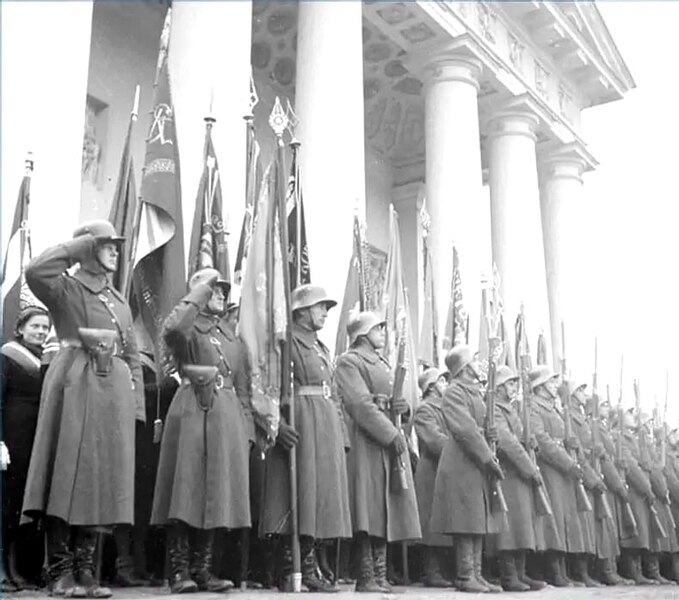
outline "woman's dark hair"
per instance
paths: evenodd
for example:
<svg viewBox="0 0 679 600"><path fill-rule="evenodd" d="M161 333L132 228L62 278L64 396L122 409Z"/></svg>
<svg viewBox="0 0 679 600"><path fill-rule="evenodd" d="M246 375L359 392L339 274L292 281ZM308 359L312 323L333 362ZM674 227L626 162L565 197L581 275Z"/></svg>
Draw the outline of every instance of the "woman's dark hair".
<svg viewBox="0 0 679 600"><path fill-rule="evenodd" d="M36 305L32 305L23 309L20 313L15 324L14 333L16 339L20 339L21 335L20 330L29 320L35 316L46 316L48 319L50 329L52 325L52 321L48 311L44 308Z"/></svg>

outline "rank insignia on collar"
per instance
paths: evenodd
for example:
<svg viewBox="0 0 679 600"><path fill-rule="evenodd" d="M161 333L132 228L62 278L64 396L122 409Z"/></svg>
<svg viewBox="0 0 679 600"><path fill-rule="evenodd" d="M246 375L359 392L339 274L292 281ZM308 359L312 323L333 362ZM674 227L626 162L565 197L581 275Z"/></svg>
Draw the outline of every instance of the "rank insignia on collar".
<svg viewBox="0 0 679 600"><path fill-rule="evenodd" d="M213 345L221 346L221 342L216 338L210 335L209 340Z"/></svg>

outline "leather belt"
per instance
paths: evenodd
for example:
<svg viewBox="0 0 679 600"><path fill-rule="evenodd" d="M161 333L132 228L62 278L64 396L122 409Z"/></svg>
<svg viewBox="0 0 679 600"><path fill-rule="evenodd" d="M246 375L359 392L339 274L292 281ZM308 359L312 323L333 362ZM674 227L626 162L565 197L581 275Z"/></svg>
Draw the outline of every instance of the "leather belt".
<svg viewBox="0 0 679 600"><path fill-rule="evenodd" d="M214 381L214 387L216 390L227 389L234 389L233 381L231 377L225 377L221 374L217 374ZM187 377L182 377L181 381L182 385L192 385L191 380Z"/></svg>
<svg viewBox="0 0 679 600"><path fill-rule="evenodd" d="M321 386L299 386L296 390L297 394L304 396L321 396L325 399L331 399L332 395L330 386L324 381Z"/></svg>
<svg viewBox="0 0 679 600"><path fill-rule="evenodd" d="M70 339L62 339L58 341L60 348L77 348L84 349L85 347L82 341L78 339ZM113 356L120 357L124 356L123 355L117 342L114 347Z"/></svg>

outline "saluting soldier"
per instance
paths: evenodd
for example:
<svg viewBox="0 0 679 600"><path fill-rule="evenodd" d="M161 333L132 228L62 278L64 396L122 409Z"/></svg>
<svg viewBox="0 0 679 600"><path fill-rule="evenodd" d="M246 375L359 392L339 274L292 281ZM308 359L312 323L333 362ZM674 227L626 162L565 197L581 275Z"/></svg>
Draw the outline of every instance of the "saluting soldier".
<svg viewBox="0 0 679 600"><path fill-rule="evenodd" d="M413 421L418 441L420 456L415 474L415 483L424 551L424 587L449 587L453 584L441 575L439 552L441 548L452 547L452 537L431 532L429 526L436 474L441 453L447 439L447 432L441 407L442 397L447 384L444 373L432 367L425 370L418 379L418 384L422 393L422 401L415 411Z"/></svg>
<svg viewBox="0 0 679 600"><path fill-rule="evenodd" d="M347 326L350 349L338 359L335 374L335 383L346 414L351 447L348 457L349 487L352 524L358 555L358 573L356 592L387 592L392 589L386 579L387 563L387 542L415 540L422 538L406 438L389 417L390 413L406 414L410 408L405 398L392 398L394 378L393 369L380 353L385 345L385 321L372 312L362 312L351 317ZM393 469L396 464L406 476L407 490L396 486L398 476Z"/></svg>
<svg viewBox="0 0 679 600"><path fill-rule="evenodd" d="M604 453L603 446L599 443L595 449L591 429L586 417L585 410L586 400L585 391L587 384L574 379L568 381L569 400L571 404L571 420L573 435L578 446L576 453L583 472L583 482L593 510L578 512L580 519L585 547L585 552L577 555L575 559L575 570L577 579L584 583L586 587L604 587L589 575L589 558L595 556L600 559L614 558L616 552L615 545L607 535L603 535L604 530L613 524L605 518L598 519L594 511L595 503L594 495L606 493L606 486L600 474L595 471L591 463L593 454L599 459Z"/></svg>
<svg viewBox="0 0 679 600"><path fill-rule="evenodd" d="M542 526L537 530L540 537L539 546L546 551L546 581L557 587L576 585L582 586L582 582L574 582L568 577L566 565L566 553L580 554L586 551L579 517L575 493L575 484L577 479L582 477L582 471L567 449L577 450L577 443L573 440L565 440L564 420L555 405L560 376L543 364L530 372L531 389L534 395L531 406L531 429L538 443L538 463L551 503L553 519L542 519Z"/></svg>
<svg viewBox="0 0 679 600"><path fill-rule="evenodd" d="M189 281L189 292L174 309L163 324L163 336L175 367L182 380L169 408L161 444L151 524L166 526L171 573L171 589L173 593L185 593L199 590L217 592L234 587L231 581L218 578L211 573L214 535L218 528L248 528L251 524L248 469L250 444L254 442L254 428L251 415L249 370L245 349L230 329L223 326L221 318L230 287L216 269L206 268L196 272Z"/></svg>
<svg viewBox="0 0 679 600"><path fill-rule="evenodd" d="M293 363L295 403L295 429L288 425L286 411L290 407L284 407L277 444L267 456L260 530L262 534L290 534L289 516L290 498L288 451L293 445L297 445L298 513L302 563L302 583L312 592L336 592L339 588L319 574L314 541L351 537L351 521L345 452L349 446L340 403L332 388L333 362L328 349L318 337L318 333L324 326L329 310L338 304L320 286L307 284L294 289L291 297L293 317L291 358ZM285 580L280 583L283 590L290 590L291 557L288 550L284 555L282 569Z"/></svg>
<svg viewBox="0 0 679 600"><path fill-rule="evenodd" d="M26 280L32 291L49 309L62 346L47 371L42 391L41 404L22 511L31 518L46 517L49 585L51 594L57 596L102 598L112 594L95 580L95 526L132 525L134 517L135 418L145 420L142 375L129 306L112 284L111 276L117 269L120 246L124 241L108 221L91 221L78 226L72 240L48 249L30 263L26 271ZM80 267L73 275L66 270L78 262ZM73 532L74 546L69 542Z"/></svg>
<svg viewBox="0 0 679 600"><path fill-rule="evenodd" d="M431 520L431 531L453 536L456 550L457 577L454 585L461 591L476 593L493 591L500 592L501 588L486 581L482 575L483 536L489 533L496 533L497 529L490 511L491 499L489 483L489 476L502 479L504 474L487 441L497 436L497 431L484 431L486 420L486 408L481 390L479 371L471 350L468 346L460 345L450 350L445 359L451 380L442 400L442 410L448 437L442 452L436 478Z"/></svg>
<svg viewBox="0 0 679 600"><path fill-rule="evenodd" d="M505 476L502 485L508 509L508 527L500 531L497 537L497 549L499 553L501 578L503 590L519 592L546 588L546 582L528 577L525 572L526 552L536 550L535 526L537 517L533 496L535 486L543 485L537 465L533 462L522 444L524 427L520 417L512 402L518 391L518 375L505 365L497 368L495 383L497 391L496 408L496 423L498 431L498 454Z"/></svg>

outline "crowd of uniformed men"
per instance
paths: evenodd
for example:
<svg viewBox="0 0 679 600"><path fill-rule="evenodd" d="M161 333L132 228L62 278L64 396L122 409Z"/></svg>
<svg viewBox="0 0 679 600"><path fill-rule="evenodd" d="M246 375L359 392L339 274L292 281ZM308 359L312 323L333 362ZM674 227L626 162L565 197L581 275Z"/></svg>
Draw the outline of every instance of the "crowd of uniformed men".
<svg viewBox="0 0 679 600"><path fill-rule="evenodd" d="M679 547L674 519L679 517L679 438L671 432L667 444L647 419L628 411L622 414L587 394L587 385L579 380L564 381L546 365L530 370L521 402L531 401L527 422L519 407L519 375L504 365L496 368L494 420L488 420L483 377L475 355L467 346L455 346L445 357L446 372L427 367L418 377L423 400L413 412L406 400L394 396L394 368L382 357L386 323L373 312L356 313L348 322L349 350L334 361L319 336L329 311L337 304L317 285L303 285L292 292L292 358L294 374L294 416L285 405L275 445L262 456L251 406L251 372L246 350L236 334L238 307L228 303L229 285L213 268L196 272L188 283L189 291L163 324L163 342L179 376L157 388L152 372L141 365L129 305L110 282L122 240L106 221L80 225L73 239L45 251L31 262L25 275L32 292L47 308L61 347L44 375L34 438L18 504L3 509L3 522L39 522L46 536L45 583L53 596L100 598L112 594L100 581L109 554L101 550L101 532L113 533L115 560L109 580L120 585L139 585L148 573L169 582L172 592L225 591L234 586L229 578L290 589L292 583L289 450L296 446L299 534L303 585L311 591L336 592L338 580L354 579L356 592L386 592L395 581L411 578L434 587L452 587L469 592L530 591L552 586L653 585L679 580ZM23 584L10 548L5 542L6 586ZM416 431L417 453L393 415ZM568 428L558 399L559 388L571 404ZM409 542L410 572L402 573L403 543ZM160 417L165 421L159 446L153 443L153 432ZM5 412L16 402L3 380ZM496 510L498 481L507 510ZM18 370L22 358L2 352ZM6 424L5 435L11 457L14 450ZM597 441L592 434L592 414L597 417ZM16 337L27 333L24 319Z"/></svg>

